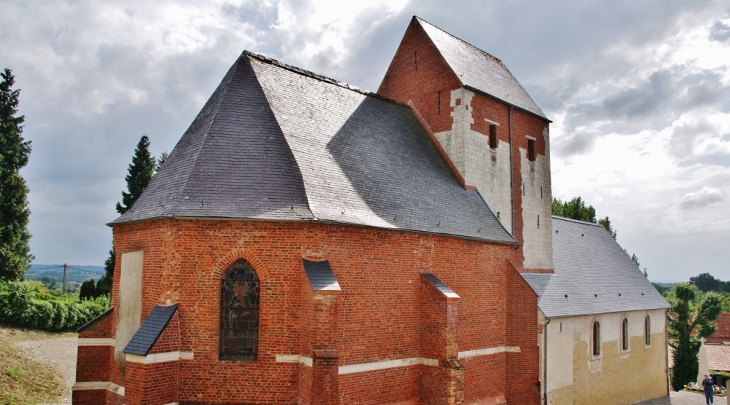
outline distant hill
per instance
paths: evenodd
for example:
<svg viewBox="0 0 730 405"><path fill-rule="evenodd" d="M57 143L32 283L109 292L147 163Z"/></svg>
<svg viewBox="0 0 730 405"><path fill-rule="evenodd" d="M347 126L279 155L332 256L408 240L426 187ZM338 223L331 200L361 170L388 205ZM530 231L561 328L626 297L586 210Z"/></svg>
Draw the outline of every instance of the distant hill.
<svg viewBox="0 0 730 405"><path fill-rule="evenodd" d="M78 265L69 264L67 267L67 283L81 283L90 279L97 281L106 273L102 266ZM45 276L49 277L52 281L59 283L63 282L63 264L33 264L30 269L25 275L26 279L41 281Z"/></svg>

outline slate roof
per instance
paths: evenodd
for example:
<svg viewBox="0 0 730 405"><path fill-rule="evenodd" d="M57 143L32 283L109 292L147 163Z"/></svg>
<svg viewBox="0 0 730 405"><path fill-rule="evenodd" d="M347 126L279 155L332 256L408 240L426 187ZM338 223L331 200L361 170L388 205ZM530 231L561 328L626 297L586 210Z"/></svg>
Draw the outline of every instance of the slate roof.
<svg viewBox="0 0 730 405"><path fill-rule="evenodd" d="M245 51L235 63L135 205L110 225L167 217L186 218L223 218L326 222L439 234L512 244L517 242L501 225L479 194L463 188L412 111L406 106L333 80Z"/></svg>
<svg viewBox="0 0 730 405"><path fill-rule="evenodd" d="M340 286L328 261L323 261L315 262L303 259L303 265L312 289L316 291L341 291Z"/></svg>
<svg viewBox="0 0 730 405"><path fill-rule="evenodd" d="M79 333L87 329L96 323L107 317L107 316L111 314L114 308L113 307L108 309L96 317L85 324L78 328L76 332Z"/></svg>
<svg viewBox="0 0 730 405"><path fill-rule="evenodd" d="M458 294L457 294L449 287L439 279L436 275L428 273L422 273L421 276L448 298L459 298Z"/></svg>
<svg viewBox="0 0 730 405"><path fill-rule="evenodd" d="M669 305L610 234L601 225L557 217L552 217L554 274L522 273L523 277L538 295L538 305L544 314L549 318L655 309L668 309Z"/></svg>
<svg viewBox="0 0 730 405"><path fill-rule="evenodd" d="M147 355L163 332L177 310L178 304L174 304L169 306L156 305L137 331L135 333L123 351L125 353L143 356Z"/></svg>
<svg viewBox="0 0 730 405"><path fill-rule="evenodd" d="M502 62L501 60L458 38L419 18L413 17L420 24L463 85L484 93L545 119L549 120L525 90Z"/></svg>

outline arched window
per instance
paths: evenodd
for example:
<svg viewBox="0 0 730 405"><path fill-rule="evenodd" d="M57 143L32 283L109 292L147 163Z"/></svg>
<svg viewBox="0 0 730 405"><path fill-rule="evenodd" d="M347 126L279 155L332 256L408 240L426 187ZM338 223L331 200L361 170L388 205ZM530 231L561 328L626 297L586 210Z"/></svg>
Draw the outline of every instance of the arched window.
<svg viewBox="0 0 730 405"><path fill-rule="evenodd" d="M246 260L240 259L232 264L223 275L221 282L220 331L219 360L256 360L257 356L259 316L259 302L260 286L259 279L253 267Z"/></svg>
<svg viewBox="0 0 730 405"><path fill-rule="evenodd" d="M622 344L622 350L626 351L627 350L629 349L629 335L628 324L628 320L629 319L625 318L622 321L622 340L621 338Z"/></svg>
<svg viewBox="0 0 730 405"><path fill-rule="evenodd" d="M598 321L594 321L592 331L593 354L594 356L598 356L601 354L600 329L600 324Z"/></svg>
<svg viewBox="0 0 730 405"><path fill-rule="evenodd" d="M648 346L651 344L651 324L650 317L647 315L645 319L645 345Z"/></svg>

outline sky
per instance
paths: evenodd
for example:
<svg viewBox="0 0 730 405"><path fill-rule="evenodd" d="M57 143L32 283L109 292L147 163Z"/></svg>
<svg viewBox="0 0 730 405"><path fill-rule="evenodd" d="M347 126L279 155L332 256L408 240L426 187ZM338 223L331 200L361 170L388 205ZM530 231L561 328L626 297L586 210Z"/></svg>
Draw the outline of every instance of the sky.
<svg viewBox="0 0 730 405"><path fill-rule="evenodd" d="M375 92L413 14L501 59L550 119L553 196L564 200L579 196L596 208L599 217L608 216L618 233L618 242L630 253L635 253L653 281L684 281L704 271L730 281L730 0L614 0L414 1L403 0L197 1L0 0L0 68L12 68L20 94L20 113L26 116L24 137L33 143L29 165L21 171L29 187L31 250L40 264L102 265L112 244L112 231L106 224L118 216L114 208L126 186L124 179L139 137L148 134L154 156L171 150L244 48Z"/></svg>

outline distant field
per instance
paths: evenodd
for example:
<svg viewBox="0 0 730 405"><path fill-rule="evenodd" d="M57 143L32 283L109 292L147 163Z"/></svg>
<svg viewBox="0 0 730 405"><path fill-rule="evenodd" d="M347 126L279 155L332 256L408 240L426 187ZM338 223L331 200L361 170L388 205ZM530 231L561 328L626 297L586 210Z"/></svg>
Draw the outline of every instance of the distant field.
<svg viewBox="0 0 730 405"><path fill-rule="evenodd" d="M104 268L100 266L78 265L69 264L67 268L67 283L79 284L87 280L92 279L96 282L105 273ZM60 283L63 281L63 264L33 264L30 270L26 273L25 278L28 279L40 281L45 277L49 277L53 281Z"/></svg>

